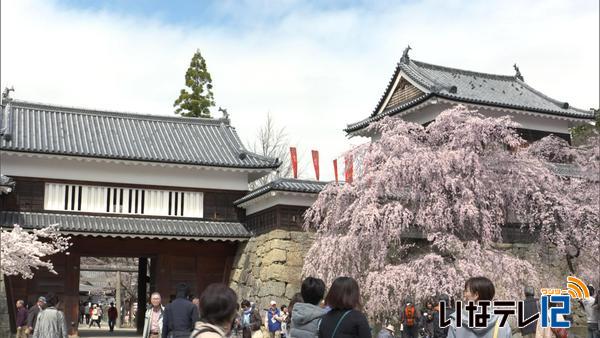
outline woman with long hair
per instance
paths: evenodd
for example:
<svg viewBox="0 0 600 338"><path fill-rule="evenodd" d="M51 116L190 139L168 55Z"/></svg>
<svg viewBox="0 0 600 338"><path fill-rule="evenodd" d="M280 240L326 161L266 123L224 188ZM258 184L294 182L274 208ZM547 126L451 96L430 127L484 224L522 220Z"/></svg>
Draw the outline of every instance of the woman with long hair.
<svg viewBox="0 0 600 338"><path fill-rule="evenodd" d="M338 277L332 284L325 299L326 305L331 309L327 314L323 316L319 326L318 337L321 338L372 338L371 331L366 317L362 312L361 299L358 283L352 277Z"/></svg>

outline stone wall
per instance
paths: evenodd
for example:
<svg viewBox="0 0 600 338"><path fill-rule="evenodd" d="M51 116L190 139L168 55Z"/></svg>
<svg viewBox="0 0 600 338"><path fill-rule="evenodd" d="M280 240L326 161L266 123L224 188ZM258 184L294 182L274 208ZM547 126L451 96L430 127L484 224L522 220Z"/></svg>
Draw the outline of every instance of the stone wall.
<svg viewBox="0 0 600 338"><path fill-rule="evenodd" d="M4 279L4 275L0 273L0 337L10 337L10 329L9 310L8 306L6 293Z"/></svg>
<svg viewBox="0 0 600 338"><path fill-rule="evenodd" d="M238 294L239 298L256 302L259 309L264 309L268 307L270 300L275 300L279 305L288 304L292 296L300 290L303 259L314 239L314 235L300 230L285 230L277 229L255 237L239 247L235 259L231 276L230 285ZM528 261L536 266L542 266L548 275L553 276L552 280L545 280L549 287L564 285L569 271L564 257L558 257L549 249L541 255L529 244L511 244L503 243L495 245L497 249L503 250ZM586 320L585 315L578 304L572 304L572 313L575 323L572 332L585 332Z"/></svg>
<svg viewBox="0 0 600 338"><path fill-rule="evenodd" d="M302 269L304 257L313 240L313 234L298 229L288 230L276 229L252 238L247 243L240 245L233 266L231 277L230 286L237 292L240 299L247 299L256 303L259 309L264 309L268 307L271 300L275 300L279 305L288 304L293 295L300 291Z"/></svg>
<svg viewBox="0 0 600 338"><path fill-rule="evenodd" d="M544 274L550 278L542 282L545 284L538 287L566 287L566 277L571 274L564 256L558 256L552 248L548 247L540 254L532 244L517 244L502 243L495 245L497 249L506 251L522 259L526 260L535 266L540 267ZM573 333L583 334L585 331L587 319L583 309L577 301L572 301L571 306L571 314L574 320L573 327L569 330ZM539 290L536 290L536 297L539 297ZM574 263L577 263L575 258Z"/></svg>

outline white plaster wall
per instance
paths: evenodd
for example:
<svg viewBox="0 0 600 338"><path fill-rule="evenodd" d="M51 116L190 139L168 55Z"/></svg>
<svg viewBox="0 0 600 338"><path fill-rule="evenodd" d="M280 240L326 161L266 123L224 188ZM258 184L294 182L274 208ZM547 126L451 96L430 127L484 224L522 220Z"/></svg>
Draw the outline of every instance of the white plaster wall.
<svg viewBox="0 0 600 338"><path fill-rule="evenodd" d="M514 111L501 110L482 106L466 105L471 109L473 109L486 116L492 117L511 116L512 120L520 124L522 128L527 129L568 134L570 133L569 128L584 122L578 121L571 119L567 119L541 114L534 115L518 113ZM423 124L433 120L443 111L450 108L455 105L445 101L438 100L434 105L430 100L422 104L416 108L403 114L394 115L393 118L400 118L414 123ZM371 135L371 139L374 141L379 139L381 135Z"/></svg>
<svg viewBox="0 0 600 338"><path fill-rule="evenodd" d="M492 117L511 116L513 120L521 125L525 129L537 130L551 132L569 134L569 128L576 125L569 120L549 116L535 115L527 115L514 112L504 111L482 107L477 107L469 106L470 109L473 109L486 116ZM436 104L427 105L420 109L412 112L403 117L405 120L421 124L428 122L434 119L444 110L453 107L450 103L440 102Z"/></svg>
<svg viewBox="0 0 600 338"><path fill-rule="evenodd" d="M250 215L261 211L276 205L285 205L304 206L309 207L314 203L318 195L316 194L291 194L284 192L268 192L265 197L264 195L253 201L248 205L244 207L246 210L246 215Z"/></svg>
<svg viewBox="0 0 600 338"><path fill-rule="evenodd" d="M1 151L0 156L0 171L3 175L71 180L77 180L95 182L105 182L163 186L234 190L248 190L248 172L240 171L225 171L203 167L184 167L149 165L148 163L99 161L72 157L54 157L50 158L42 157L19 156L14 153Z"/></svg>

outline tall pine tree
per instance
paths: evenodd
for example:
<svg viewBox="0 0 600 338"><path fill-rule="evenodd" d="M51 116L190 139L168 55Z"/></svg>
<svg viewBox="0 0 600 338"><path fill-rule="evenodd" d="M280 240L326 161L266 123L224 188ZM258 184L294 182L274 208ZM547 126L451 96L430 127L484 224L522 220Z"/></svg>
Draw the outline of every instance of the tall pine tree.
<svg viewBox="0 0 600 338"><path fill-rule="evenodd" d="M209 108L215 106L212 90L212 81L210 73L207 71L206 62L198 49L194 55L185 76L185 84L192 91L190 92L186 89L182 89L179 96L175 101L173 106L176 107L175 113L185 117L199 117L210 118L210 113Z"/></svg>

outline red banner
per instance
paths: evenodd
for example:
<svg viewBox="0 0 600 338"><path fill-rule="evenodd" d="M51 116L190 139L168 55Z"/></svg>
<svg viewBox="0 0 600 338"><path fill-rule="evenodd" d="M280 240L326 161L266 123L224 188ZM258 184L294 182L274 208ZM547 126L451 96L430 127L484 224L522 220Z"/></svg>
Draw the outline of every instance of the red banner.
<svg viewBox="0 0 600 338"><path fill-rule="evenodd" d="M348 183L352 183L353 179L353 158L352 154L349 154L345 156L345 181Z"/></svg>
<svg viewBox="0 0 600 338"><path fill-rule="evenodd" d="M317 150L312 150L312 156L314 168L315 170L316 179L318 182L320 177L319 172L319 154Z"/></svg>
<svg viewBox="0 0 600 338"><path fill-rule="evenodd" d="M337 159L335 159L333 160L334 174L335 178L335 182L338 183L338 172L337 163Z"/></svg>
<svg viewBox="0 0 600 338"><path fill-rule="evenodd" d="M296 148L294 147L290 147L290 151L292 168L294 177L295 178L297 179L298 170L297 167L298 163L297 162L297 155Z"/></svg>

